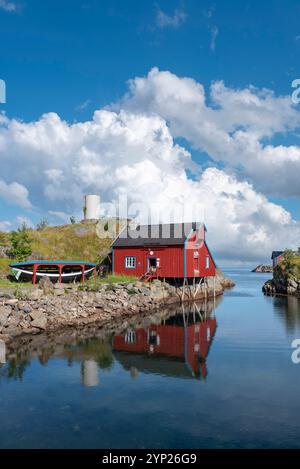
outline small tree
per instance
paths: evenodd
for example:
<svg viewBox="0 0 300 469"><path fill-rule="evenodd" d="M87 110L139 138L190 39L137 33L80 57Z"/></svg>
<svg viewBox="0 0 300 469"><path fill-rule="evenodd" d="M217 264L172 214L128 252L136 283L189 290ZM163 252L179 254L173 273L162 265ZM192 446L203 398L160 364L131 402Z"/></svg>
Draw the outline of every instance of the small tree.
<svg viewBox="0 0 300 469"><path fill-rule="evenodd" d="M71 224L75 224L76 222L76 220L74 216L71 216L70 218L70 222Z"/></svg>
<svg viewBox="0 0 300 469"><path fill-rule="evenodd" d="M292 250L286 249L283 255L284 261L284 267L287 274L289 274L293 275L295 272L296 268L295 259L295 255Z"/></svg>
<svg viewBox="0 0 300 469"><path fill-rule="evenodd" d="M42 219L37 225L37 230L40 231L48 227L49 225L49 223L47 219Z"/></svg>
<svg viewBox="0 0 300 469"><path fill-rule="evenodd" d="M28 234L28 231L25 223L17 231L13 231L10 236L12 246L11 255L19 261L23 261L27 259L32 253L31 240Z"/></svg>

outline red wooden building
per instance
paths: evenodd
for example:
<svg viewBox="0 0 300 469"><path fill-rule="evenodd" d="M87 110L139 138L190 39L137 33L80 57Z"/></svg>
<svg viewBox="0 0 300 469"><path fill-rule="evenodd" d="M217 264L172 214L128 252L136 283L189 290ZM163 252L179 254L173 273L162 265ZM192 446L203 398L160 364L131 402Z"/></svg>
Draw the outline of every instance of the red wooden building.
<svg viewBox="0 0 300 469"><path fill-rule="evenodd" d="M275 270L275 267L283 261L284 257L284 251L273 251L272 254L271 258L273 263L273 267Z"/></svg>
<svg viewBox="0 0 300 469"><path fill-rule="evenodd" d="M141 277L153 272L157 277L169 279L188 279L203 278L216 275L216 266L214 260L205 240L206 228L204 224L200 223L179 223L177 224L141 225L132 230L128 226L121 232L112 245L113 268L113 273L129 275Z"/></svg>

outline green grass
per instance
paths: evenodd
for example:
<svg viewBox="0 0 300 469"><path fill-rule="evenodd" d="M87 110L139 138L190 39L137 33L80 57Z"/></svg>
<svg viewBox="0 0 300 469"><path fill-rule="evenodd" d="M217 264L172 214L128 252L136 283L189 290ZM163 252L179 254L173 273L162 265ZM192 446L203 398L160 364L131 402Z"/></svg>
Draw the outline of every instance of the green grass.
<svg viewBox="0 0 300 469"><path fill-rule="evenodd" d="M14 261L12 259L4 258L0 258L0 274L1 272L4 276L5 275L9 274L10 270L9 264Z"/></svg>
<svg viewBox="0 0 300 469"><path fill-rule="evenodd" d="M99 278L93 279L100 282L101 283L132 283L138 281L138 278L134 276L118 275L108 275L108 276L103 278Z"/></svg>
<svg viewBox="0 0 300 469"><path fill-rule="evenodd" d="M106 277L98 277L87 280L84 284L80 285L80 289L82 290L93 291L98 291L99 287L103 285L107 285L113 287L113 284L120 283L132 283L137 282L138 278L133 276L117 275L109 275Z"/></svg>
<svg viewBox="0 0 300 469"><path fill-rule="evenodd" d="M107 252L110 248L112 239L106 238L98 238L96 230L96 224L92 222L87 223L82 223L47 227L41 230L34 230L30 229L28 232L32 243L32 252L35 258L50 259L86 260L92 262L98 262ZM10 234L0 232L0 246L10 247Z"/></svg>
<svg viewBox="0 0 300 469"><path fill-rule="evenodd" d="M10 269L9 264L13 261L10 259L4 258L0 258L0 287L9 287L16 285L16 283L15 282L11 282L7 277L8 276L10 272Z"/></svg>
<svg viewBox="0 0 300 469"><path fill-rule="evenodd" d="M44 259L57 259L86 260L92 262L98 262L106 253L110 249L111 239L99 239L96 232L96 225L93 223L66 225L54 227L48 227L39 231L31 231L30 236L32 240L32 251Z"/></svg>
<svg viewBox="0 0 300 469"><path fill-rule="evenodd" d="M300 278L300 256L295 256L293 259L293 267L292 269L293 273L298 277L296 278Z"/></svg>
<svg viewBox="0 0 300 469"><path fill-rule="evenodd" d="M92 262L100 262L106 256L110 249L112 240L108 238L103 239L98 237L96 231L96 225L93 221L86 223L81 223L47 227L41 230L29 230L29 235L32 242L32 255L35 259L39 258L43 259L84 260ZM28 286L28 284L13 282L9 281L7 277L10 272L9 264L15 261L12 259L0 259L0 287L22 285ZM91 282L98 282L97 285L106 283L127 282L138 280L134 277L118 276L111 275L105 278L92 279L87 282L91 285ZM10 246L10 237L9 233L0 233L0 246Z"/></svg>
<svg viewBox="0 0 300 469"><path fill-rule="evenodd" d="M0 232L0 245L5 247L9 247L10 245L10 237L9 233L4 232Z"/></svg>
<svg viewBox="0 0 300 469"><path fill-rule="evenodd" d="M292 277L300 278L300 257L299 255L295 255L289 254L287 258L284 255L284 258L282 262L277 265L274 271L274 277L277 278L283 277L288 278L294 278Z"/></svg>
<svg viewBox="0 0 300 469"><path fill-rule="evenodd" d="M8 277L10 273L10 269L9 264L13 262L14 262L14 259L0 258L0 287L3 288L7 287L14 288L18 287L27 286L26 287L31 285L31 283L25 282L23 282L11 281Z"/></svg>
<svg viewBox="0 0 300 469"><path fill-rule="evenodd" d="M28 288L29 287L33 287L32 283L30 282L23 282L11 281L8 279L1 279L0 277L0 288L8 288L12 289L13 288L15 289L24 287Z"/></svg>
<svg viewBox="0 0 300 469"><path fill-rule="evenodd" d="M295 256L294 260L293 260L295 265L299 267L300 267L300 256Z"/></svg>
<svg viewBox="0 0 300 469"><path fill-rule="evenodd" d="M96 290L99 285L107 284L122 283L129 283L134 282L138 280L138 278L133 276L117 275L109 275L103 278L100 277L92 278L86 281L84 285L86 285L89 289L93 289L93 286ZM23 282L11 281L8 277L10 270L9 264L15 261L12 259L3 258L5 259L0 259L0 288L11 287L16 287L18 286L23 287L27 287L33 284L29 282Z"/></svg>

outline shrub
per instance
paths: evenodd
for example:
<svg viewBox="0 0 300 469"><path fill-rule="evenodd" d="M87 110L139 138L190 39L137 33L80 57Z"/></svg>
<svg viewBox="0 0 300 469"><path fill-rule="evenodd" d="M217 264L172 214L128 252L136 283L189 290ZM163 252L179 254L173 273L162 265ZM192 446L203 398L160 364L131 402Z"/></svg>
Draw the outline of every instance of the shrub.
<svg viewBox="0 0 300 469"><path fill-rule="evenodd" d="M37 225L37 230L40 231L46 229L49 225L49 223L47 219L42 219Z"/></svg>
<svg viewBox="0 0 300 469"><path fill-rule="evenodd" d="M10 236L12 248L11 251L12 258L13 257L19 261L23 261L27 259L32 253L31 240L28 234L27 226L24 223L17 231L13 231Z"/></svg>

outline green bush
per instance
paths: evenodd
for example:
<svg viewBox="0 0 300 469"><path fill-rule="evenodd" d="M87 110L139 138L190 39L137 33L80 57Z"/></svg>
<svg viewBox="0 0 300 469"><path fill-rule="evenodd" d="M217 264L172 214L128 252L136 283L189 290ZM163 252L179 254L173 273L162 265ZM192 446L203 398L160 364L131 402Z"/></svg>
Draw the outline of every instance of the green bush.
<svg viewBox="0 0 300 469"><path fill-rule="evenodd" d="M46 229L49 225L49 223L47 219L42 219L37 225L37 227L36 227L38 231L40 231Z"/></svg>
<svg viewBox="0 0 300 469"><path fill-rule="evenodd" d="M29 236L27 228L24 223L17 231L13 231L10 236L11 243L12 247L11 253L12 257L13 257L19 261L23 261L27 259L32 253L31 240Z"/></svg>
<svg viewBox="0 0 300 469"><path fill-rule="evenodd" d="M285 250L284 254L283 255L283 261L277 265L274 271L274 279L290 278L294 277L299 278L300 276L300 256L296 255L293 251L289 250Z"/></svg>

